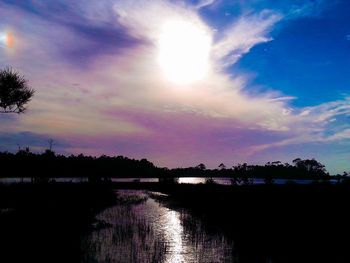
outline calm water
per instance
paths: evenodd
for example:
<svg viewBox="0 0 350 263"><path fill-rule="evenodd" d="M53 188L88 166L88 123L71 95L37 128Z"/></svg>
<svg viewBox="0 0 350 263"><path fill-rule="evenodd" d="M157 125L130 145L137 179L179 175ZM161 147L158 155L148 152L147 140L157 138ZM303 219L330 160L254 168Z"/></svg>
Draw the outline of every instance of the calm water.
<svg viewBox="0 0 350 263"><path fill-rule="evenodd" d="M84 262L105 262L136 263L140 262L144 263L153 262L176 263L190 263L194 262L207 263L234 262L232 255L232 243L223 236L218 234L209 233L204 227L199 220L193 217L184 210L177 210L171 209L162 204L158 199L160 194L141 191L129 190L118 190L119 198L121 203L104 211L97 216L98 221L95 230L84 239L82 246L84 253Z"/></svg>
<svg viewBox="0 0 350 263"><path fill-rule="evenodd" d="M179 183L186 184L184 183L192 184L206 183L206 178L202 177L180 177L179 179ZM274 179L274 183L279 184L284 184L292 181L293 182L299 184L310 184L314 181L312 180L300 180L294 179L296 180L284 179ZM226 185L230 185L231 183L231 178L213 178L214 181L218 184ZM256 178L252 180L253 184L265 184L264 179L260 178ZM333 180L328 180L332 183L336 183L339 182L335 179L331 179Z"/></svg>
<svg viewBox="0 0 350 263"><path fill-rule="evenodd" d="M15 183L29 183L31 182L31 178L0 178L0 183L10 184ZM86 182L89 180L86 178L52 178L54 181L59 182L71 182L75 183Z"/></svg>
<svg viewBox="0 0 350 263"><path fill-rule="evenodd" d="M137 181L142 183L143 182L157 182L160 180L157 178L112 178L112 182L133 182ZM205 177L180 177L178 181L181 184L198 184L207 182ZM284 184L292 181L298 184L309 184L313 182L313 180L300 180L294 179L296 180L284 179L275 179L273 183L280 184ZM30 178L0 178L0 183L13 183L26 182L26 183L30 182ZM53 178L57 182L71 182L75 183L82 182L88 182L87 178ZM212 178L218 184L227 185L231 185L231 178ZM253 184L264 184L264 179L258 178L253 179ZM337 179L328 180L332 183L337 183L338 181Z"/></svg>

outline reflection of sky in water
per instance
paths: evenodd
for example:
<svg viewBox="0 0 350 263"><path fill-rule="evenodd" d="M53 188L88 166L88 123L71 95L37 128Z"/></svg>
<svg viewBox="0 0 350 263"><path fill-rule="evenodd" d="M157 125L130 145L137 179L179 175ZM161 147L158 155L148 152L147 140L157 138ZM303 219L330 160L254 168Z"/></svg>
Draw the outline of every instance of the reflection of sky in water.
<svg viewBox="0 0 350 263"><path fill-rule="evenodd" d="M194 184L205 183L205 178L188 177L180 177L179 179L179 183L185 183Z"/></svg>
<svg viewBox="0 0 350 263"><path fill-rule="evenodd" d="M88 240L90 248L94 255L96 262L131 262L135 263L140 262L188 263L197 262L203 263L216 262L232 262L232 246L223 236L210 234L205 230L200 221L186 213L173 210L168 208L151 198L145 202L127 207L118 205L106 210L97 217L112 225L112 227L93 231ZM125 191L118 191L123 195L138 195L142 193L141 191ZM191 223L185 227L184 220ZM157 260L153 260L156 256Z"/></svg>
<svg viewBox="0 0 350 263"><path fill-rule="evenodd" d="M186 212L181 212L170 209L160 204L153 199L149 199L144 205L136 207L135 208L138 214L146 217L153 226L157 234L163 237L168 247L164 262L167 263L186 263L199 262L203 263L216 262L232 262L231 256L232 254L232 247L221 235L211 235L206 232L199 220L194 218ZM195 233L186 233L182 220L185 219L192 222L192 226L191 229L187 229L187 232L192 231Z"/></svg>

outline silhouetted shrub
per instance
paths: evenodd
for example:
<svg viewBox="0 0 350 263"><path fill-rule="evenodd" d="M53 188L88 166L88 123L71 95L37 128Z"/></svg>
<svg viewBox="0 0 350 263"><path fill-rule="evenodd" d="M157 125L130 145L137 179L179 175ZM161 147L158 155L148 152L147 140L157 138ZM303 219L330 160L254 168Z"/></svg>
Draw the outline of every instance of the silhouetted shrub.
<svg viewBox="0 0 350 263"><path fill-rule="evenodd" d="M12 68L8 67L0 71L0 109L1 107L0 113L23 113L26 109L25 105L29 102L34 94L34 89L30 88L26 79L17 72L12 69Z"/></svg>
<svg viewBox="0 0 350 263"><path fill-rule="evenodd" d="M216 184L215 180L211 177L210 178L206 178L205 183L206 184Z"/></svg>

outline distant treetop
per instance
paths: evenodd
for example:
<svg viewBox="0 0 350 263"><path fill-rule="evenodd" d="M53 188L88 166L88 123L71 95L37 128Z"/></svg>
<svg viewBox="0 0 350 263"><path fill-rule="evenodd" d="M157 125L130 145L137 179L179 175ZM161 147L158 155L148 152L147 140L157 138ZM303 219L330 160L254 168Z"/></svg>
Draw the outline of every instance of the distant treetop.
<svg viewBox="0 0 350 263"><path fill-rule="evenodd" d="M9 67L5 67L7 68L0 70L0 113L23 113L26 109L26 105L31 99L35 92L35 90L29 87L28 82L25 78L16 71Z"/></svg>

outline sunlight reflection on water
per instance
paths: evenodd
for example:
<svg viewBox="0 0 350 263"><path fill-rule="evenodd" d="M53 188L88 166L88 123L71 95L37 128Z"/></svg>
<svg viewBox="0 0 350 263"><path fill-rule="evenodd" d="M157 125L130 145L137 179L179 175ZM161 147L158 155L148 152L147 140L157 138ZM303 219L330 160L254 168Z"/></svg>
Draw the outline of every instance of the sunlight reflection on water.
<svg viewBox="0 0 350 263"><path fill-rule="evenodd" d="M182 239L183 233L183 229L180 223L180 221L178 213L174 211L166 211L168 212L164 214L164 217L162 221L164 225L164 233L166 233L166 239L169 244L171 244L171 249L168 254L165 262L171 263L180 262L185 262L183 257L181 253L182 253L183 249Z"/></svg>
<svg viewBox="0 0 350 263"><path fill-rule="evenodd" d="M114 207L107 209L98 216L99 221L109 223L109 227L94 230L85 242L86 257L87 261L102 262L143 262L186 263L199 262L203 263L216 262L233 262L232 257L232 244L227 241L223 236L214 234L209 234L199 220L182 210L174 210L167 207L153 198L143 199L147 196L143 191L125 190L120 190L118 195L129 200L136 200L135 195L139 197L144 201L132 205L128 204L118 205Z"/></svg>

